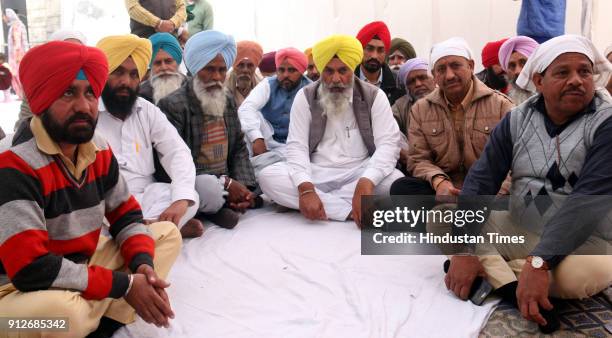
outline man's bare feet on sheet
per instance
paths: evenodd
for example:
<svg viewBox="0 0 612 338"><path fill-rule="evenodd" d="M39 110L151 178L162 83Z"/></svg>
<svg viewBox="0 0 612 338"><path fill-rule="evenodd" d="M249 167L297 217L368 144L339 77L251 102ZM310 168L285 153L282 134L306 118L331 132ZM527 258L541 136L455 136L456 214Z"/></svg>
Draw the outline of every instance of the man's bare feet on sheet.
<svg viewBox="0 0 612 338"><path fill-rule="evenodd" d="M204 231L204 227L201 221L197 219L193 218L186 222L184 226L180 229L181 234L183 238L194 238L202 236L202 235Z"/></svg>

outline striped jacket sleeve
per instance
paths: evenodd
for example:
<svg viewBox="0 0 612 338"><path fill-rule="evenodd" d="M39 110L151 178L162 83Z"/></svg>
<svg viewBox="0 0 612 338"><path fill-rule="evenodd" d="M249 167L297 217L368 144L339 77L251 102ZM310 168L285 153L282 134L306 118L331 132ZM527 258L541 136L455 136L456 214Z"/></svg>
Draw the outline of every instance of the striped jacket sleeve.
<svg viewBox="0 0 612 338"><path fill-rule="evenodd" d="M142 264L147 264L153 267L153 261L155 244L150 231L148 227L143 224L143 216L140 206L133 195L129 191L127 184L119 171L118 163L110 149L108 149L99 153L100 160L104 163L103 166L108 168L106 177L103 181L105 196L104 195L106 209L105 215L110 224L110 233L120 248L122 256L130 270L135 271L138 266Z"/></svg>
<svg viewBox="0 0 612 338"><path fill-rule="evenodd" d="M125 292L128 285L128 278L126 273L111 270L98 266L89 266L75 263L59 255L53 254L49 249L50 243L44 213L43 178L22 159L9 150L0 154L0 225L0 266L17 289L23 292L42 290L53 288L80 291L85 299L120 298Z"/></svg>

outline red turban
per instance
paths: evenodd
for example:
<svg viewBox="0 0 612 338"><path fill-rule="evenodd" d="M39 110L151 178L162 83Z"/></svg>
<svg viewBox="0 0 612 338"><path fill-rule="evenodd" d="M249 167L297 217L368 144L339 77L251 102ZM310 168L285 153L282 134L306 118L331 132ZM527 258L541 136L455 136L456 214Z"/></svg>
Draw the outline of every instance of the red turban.
<svg viewBox="0 0 612 338"><path fill-rule="evenodd" d="M361 42L362 46L365 48L368 43L376 36L384 43L385 49L388 54L391 42L391 38L389 30L385 23L381 21L376 21L366 25L361 29L357 35L357 39Z"/></svg>
<svg viewBox="0 0 612 338"><path fill-rule="evenodd" d="M59 98L75 79L81 69L84 73L96 97L100 96L108 76L108 63L105 55L100 49L63 41L53 41L33 48L27 52L21 62L19 69L19 74L25 94L33 114L38 115L45 111L51 104Z"/></svg>
<svg viewBox="0 0 612 338"><path fill-rule="evenodd" d="M502 44L508 39L506 38L498 41L489 42L485 45L482 51L481 58L482 56L482 63L485 68L488 68L494 65L500 65L498 54Z"/></svg>
<svg viewBox="0 0 612 338"><path fill-rule="evenodd" d="M281 49L276 52L275 59L276 68L278 69L283 62L288 61L288 63L297 69L299 73L304 73L308 65L308 59L305 54L301 51L297 49L293 48L284 48L286 49Z"/></svg>

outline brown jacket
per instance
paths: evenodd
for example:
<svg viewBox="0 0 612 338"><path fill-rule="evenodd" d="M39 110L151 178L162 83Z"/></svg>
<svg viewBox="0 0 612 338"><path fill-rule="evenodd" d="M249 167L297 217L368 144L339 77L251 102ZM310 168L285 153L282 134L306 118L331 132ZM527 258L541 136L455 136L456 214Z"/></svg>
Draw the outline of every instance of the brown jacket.
<svg viewBox="0 0 612 338"><path fill-rule="evenodd" d="M484 148L490 133L496 125L513 107L513 103L508 97L501 93L489 88L483 83L474 77L473 91L471 99L465 108L465 124L463 128L464 147L460 150L454 129L450 109L445 98L439 88L414 104L410 112L410 121L407 133L410 146L409 150L407 167L412 176L431 182L433 177L437 175L446 175L456 187L460 188L467 172L474 162L478 159Z"/></svg>

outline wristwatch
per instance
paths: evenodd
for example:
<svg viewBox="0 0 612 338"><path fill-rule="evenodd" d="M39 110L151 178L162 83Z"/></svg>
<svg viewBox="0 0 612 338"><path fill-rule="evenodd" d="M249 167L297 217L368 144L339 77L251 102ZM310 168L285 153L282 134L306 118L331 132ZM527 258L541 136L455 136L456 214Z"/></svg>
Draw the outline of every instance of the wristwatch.
<svg viewBox="0 0 612 338"><path fill-rule="evenodd" d="M527 257L527 262L529 262L534 269L548 271L549 269L548 265L544 260L542 257L536 256L531 256Z"/></svg>

